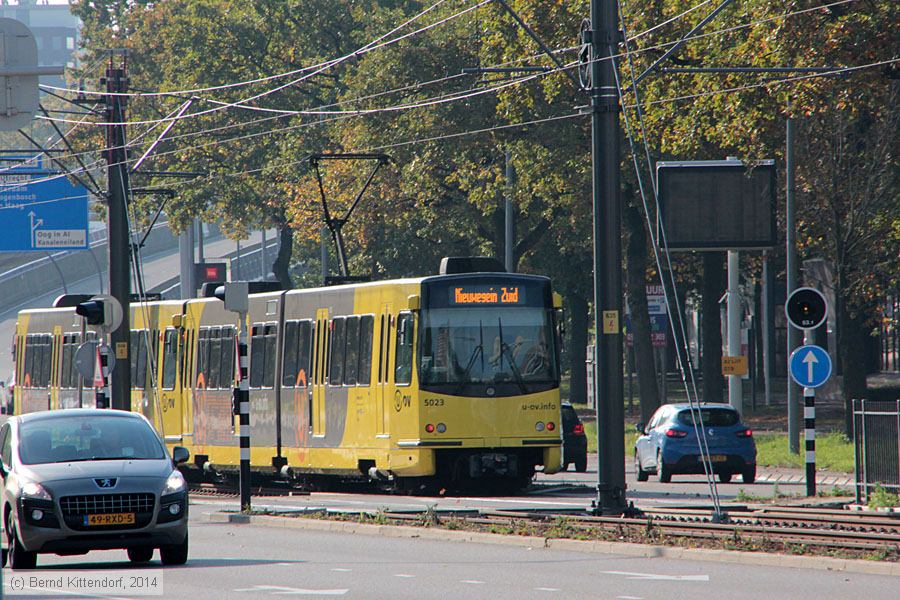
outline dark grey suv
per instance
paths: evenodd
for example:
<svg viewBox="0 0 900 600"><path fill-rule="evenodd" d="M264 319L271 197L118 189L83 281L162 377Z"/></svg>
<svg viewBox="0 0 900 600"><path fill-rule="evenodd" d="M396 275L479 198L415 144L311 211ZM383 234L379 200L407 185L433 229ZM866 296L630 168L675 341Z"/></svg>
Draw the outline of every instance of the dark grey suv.
<svg viewBox="0 0 900 600"><path fill-rule="evenodd" d="M0 428L0 474L3 478L2 504L10 566L14 569L35 568L38 553L74 555L102 549L126 549L131 561L139 563L151 560L155 549L159 547L162 564L185 564L188 553L188 500L186 483L175 465L188 459L188 451L176 446L171 458L158 434L143 416L130 412L110 410L70 409L31 413L11 418Z"/></svg>

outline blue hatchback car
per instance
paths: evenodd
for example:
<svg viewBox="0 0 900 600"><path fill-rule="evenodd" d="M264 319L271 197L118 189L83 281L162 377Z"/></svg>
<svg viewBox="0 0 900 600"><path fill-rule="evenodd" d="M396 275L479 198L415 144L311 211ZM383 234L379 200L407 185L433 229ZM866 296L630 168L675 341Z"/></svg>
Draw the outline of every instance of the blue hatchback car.
<svg viewBox="0 0 900 600"><path fill-rule="evenodd" d="M650 473L655 473L660 482L670 482L673 474L703 474L704 470L694 420L698 429L702 426L705 432L713 471L723 483L729 482L734 474L741 474L744 483L754 483L756 476L756 448L751 429L742 423L739 413L728 404L704 403L695 408L693 417L690 404L664 404L654 414L650 422L645 426L639 423L637 429L640 434L635 443L635 470L638 481L647 481Z"/></svg>

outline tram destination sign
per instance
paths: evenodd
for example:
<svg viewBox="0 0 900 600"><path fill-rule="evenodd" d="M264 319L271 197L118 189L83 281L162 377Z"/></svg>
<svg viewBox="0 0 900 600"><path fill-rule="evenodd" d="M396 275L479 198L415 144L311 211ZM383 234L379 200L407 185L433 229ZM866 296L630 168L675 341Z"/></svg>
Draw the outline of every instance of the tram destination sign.
<svg viewBox="0 0 900 600"><path fill-rule="evenodd" d="M53 171L16 166L5 167L0 163L0 220L3 224L4 235L0 237L0 252L78 250L88 248L88 191L82 186L71 183L65 176Z"/></svg>
<svg viewBox="0 0 900 600"><path fill-rule="evenodd" d="M526 303L525 287L512 285L457 285L450 288L450 304L458 306L463 305L517 305Z"/></svg>

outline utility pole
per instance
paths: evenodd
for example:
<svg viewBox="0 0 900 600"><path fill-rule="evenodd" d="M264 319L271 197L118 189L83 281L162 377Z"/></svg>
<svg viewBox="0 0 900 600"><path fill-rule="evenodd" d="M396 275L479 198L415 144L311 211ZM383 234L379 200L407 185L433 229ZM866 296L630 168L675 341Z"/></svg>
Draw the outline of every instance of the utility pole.
<svg viewBox="0 0 900 600"><path fill-rule="evenodd" d="M786 291L788 298L796 290L798 277L797 264L795 204L794 194L795 172L794 149L794 123L788 106L789 112L786 121L786 275ZM789 451L793 454L799 454L799 434L800 416L798 394L798 388L788 376L787 387L787 402L789 445ZM787 330L787 343L786 356L790 357L799 344L799 332L789 326Z"/></svg>
<svg viewBox="0 0 900 600"><path fill-rule="evenodd" d="M617 3L613 0L591 0L590 31L584 35L590 38L590 105L592 132L593 263L594 273L593 307L596 336L597 375L594 379L598 429L598 476L596 512L603 514L621 514L626 510L624 455L624 427L622 343L621 327L622 299L621 210L619 176L619 99L614 70L619 36Z"/></svg>
<svg viewBox="0 0 900 600"><path fill-rule="evenodd" d="M131 285L130 274L131 238L127 214L127 201L129 194L129 174L125 144L125 109L127 98L119 94L127 93L128 85L126 70L127 62L123 52L121 66L114 66L114 54L110 55L105 80L107 93L106 98L107 140L106 159L108 164L107 225L108 230L109 284L110 294L122 305L123 317L121 324L111 332L111 343L117 361L111 375L111 409L131 410L131 389L129 348L130 328L130 303Z"/></svg>

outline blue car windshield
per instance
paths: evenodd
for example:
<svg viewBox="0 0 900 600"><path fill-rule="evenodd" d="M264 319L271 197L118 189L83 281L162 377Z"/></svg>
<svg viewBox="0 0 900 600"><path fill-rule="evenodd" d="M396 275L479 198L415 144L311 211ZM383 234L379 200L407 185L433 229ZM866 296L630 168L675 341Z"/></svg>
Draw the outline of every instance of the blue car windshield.
<svg viewBox="0 0 900 600"><path fill-rule="evenodd" d="M91 415L87 416L57 417L23 422L19 432L19 455L23 464L41 464L80 461L125 459L132 460L162 459L166 457L163 447L155 431L143 420L133 418Z"/></svg>
<svg viewBox="0 0 900 600"><path fill-rule="evenodd" d="M708 409L704 408L699 410L699 416L702 420L703 425L707 427L717 427L732 426L738 424L740 420L737 412L727 409ZM690 410L684 410L678 413L677 418L679 423L692 428L694 424ZM695 417L697 412L695 409ZM700 424L698 419L698 425Z"/></svg>

